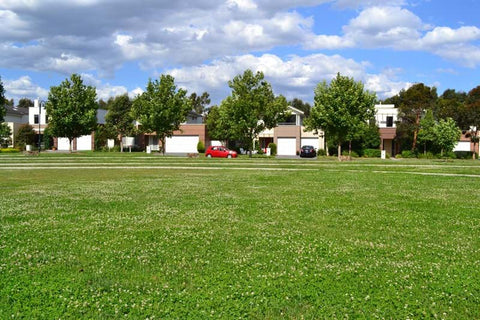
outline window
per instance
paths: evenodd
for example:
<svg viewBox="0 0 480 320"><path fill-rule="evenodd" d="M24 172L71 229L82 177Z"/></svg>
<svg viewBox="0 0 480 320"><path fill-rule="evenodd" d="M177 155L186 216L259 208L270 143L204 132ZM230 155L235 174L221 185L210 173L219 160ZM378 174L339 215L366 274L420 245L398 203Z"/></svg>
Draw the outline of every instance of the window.
<svg viewBox="0 0 480 320"><path fill-rule="evenodd" d="M393 116L387 116L386 119L386 127L393 127Z"/></svg>
<svg viewBox="0 0 480 320"><path fill-rule="evenodd" d="M38 124L39 122L39 116L40 115L36 114L34 116L34 124Z"/></svg>

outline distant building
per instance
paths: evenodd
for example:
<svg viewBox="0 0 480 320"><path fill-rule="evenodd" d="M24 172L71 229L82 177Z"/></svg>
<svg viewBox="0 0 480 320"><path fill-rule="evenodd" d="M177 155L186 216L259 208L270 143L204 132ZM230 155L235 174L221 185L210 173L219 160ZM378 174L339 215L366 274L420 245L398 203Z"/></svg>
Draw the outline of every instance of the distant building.
<svg viewBox="0 0 480 320"><path fill-rule="evenodd" d="M377 126L379 127L381 143L380 144L380 149L385 151L389 154L393 156L397 153L397 147L395 142L396 134L396 123L398 119L398 109L392 104L376 104L375 107L376 113L375 118Z"/></svg>
<svg viewBox="0 0 480 320"><path fill-rule="evenodd" d="M15 144L15 137L21 127L29 123L29 112L28 108L6 106L6 110L5 123L10 127L11 133L11 143L8 147L13 147Z"/></svg>

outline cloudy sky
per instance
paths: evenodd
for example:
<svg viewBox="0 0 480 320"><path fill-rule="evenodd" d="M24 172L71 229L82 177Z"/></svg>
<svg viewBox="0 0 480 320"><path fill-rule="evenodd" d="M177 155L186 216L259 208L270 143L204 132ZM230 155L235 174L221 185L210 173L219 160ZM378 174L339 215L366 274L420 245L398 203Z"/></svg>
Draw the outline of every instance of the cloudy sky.
<svg viewBox="0 0 480 320"><path fill-rule="evenodd" d="M277 94L282 94L289 99L296 97L313 102L313 90L318 82L331 79L338 72L364 82L367 89L376 92L379 98L391 97L401 89L418 82L437 87L440 93L447 88L468 91L480 84L478 74L480 62L480 32L478 16L480 1L476 0L268 0L71 0L0 0L0 73L8 98L47 98L50 87L59 84L72 73L80 73L87 84L96 86L99 98L106 98L127 92L133 96L144 88L149 78L155 78L164 73L173 74L178 85L192 92L210 92L214 104L218 103L229 94L228 81L248 68L263 71Z"/></svg>

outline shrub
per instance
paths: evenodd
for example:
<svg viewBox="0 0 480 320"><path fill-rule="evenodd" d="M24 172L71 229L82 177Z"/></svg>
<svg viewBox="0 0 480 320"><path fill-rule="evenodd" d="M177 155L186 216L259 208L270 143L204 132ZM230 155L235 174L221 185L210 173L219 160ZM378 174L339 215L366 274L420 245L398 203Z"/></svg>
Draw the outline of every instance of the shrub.
<svg viewBox="0 0 480 320"><path fill-rule="evenodd" d="M18 132L15 139L15 147L16 147L23 150L24 149L26 145L34 145L35 143L35 138L36 134L32 126L28 124L21 127Z"/></svg>
<svg viewBox="0 0 480 320"><path fill-rule="evenodd" d="M204 143L200 140L197 144L197 149L198 153L205 153L205 148L206 150Z"/></svg>
<svg viewBox="0 0 480 320"><path fill-rule="evenodd" d="M416 158L416 154L413 152L409 150L403 150L401 154L402 158Z"/></svg>
<svg viewBox="0 0 480 320"><path fill-rule="evenodd" d="M380 158L381 156L381 150L379 149L364 149L363 152L363 156L369 158Z"/></svg>
<svg viewBox="0 0 480 320"><path fill-rule="evenodd" d="M322 149L318 149L317 152L317 156L326 156L326 150Z"/></svg>
<svg viewBox="0 0 480 320"><path fill-rule="evenodd" d="M2 148L1 150L0 148L0 153L16 153L20 152L20 150L16 148Z"/></svg>
<svg viewBox="0 0 480 320"><path fill-rule="evenodd" d="M469 151L454 151L455 154L458 159L472 159L473 157L473 152Z"/></svg>
<svg viewBox="0 0 480 320"><path fill-rule="evenodd" d="M268 146L269 149L270 147L270 152L272 156L275 156L277 153L277 145L274 143L269 143Z"/></svg>
<svg viewBox="0 0 480 320"><path fill-rule="evenodd" d="M352 150L350 154L349 155L349 151L348 150L344 150L343 152L342 150L342 156L345 156L358 157L358 153Z"/></svg>
<svg viewBox="0 0 480 320"><path fill-rule="evenodd" d="M455 159L457 158L456 154L452 151L444 153L444 158L451 159Z"/></svg>
<svg viewBox="0 0 480 320"><path fill-rule="evenodd" d="M435 157L435 156L432 152L428 152L426 153L422 153L418 155L418 158L421 159L434 159Z"/></svg>

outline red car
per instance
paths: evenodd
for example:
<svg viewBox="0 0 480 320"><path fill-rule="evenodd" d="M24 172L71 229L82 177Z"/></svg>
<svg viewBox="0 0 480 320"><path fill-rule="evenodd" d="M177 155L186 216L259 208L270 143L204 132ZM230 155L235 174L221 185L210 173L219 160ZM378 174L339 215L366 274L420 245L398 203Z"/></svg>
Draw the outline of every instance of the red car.
<svg viewBox="0 0 480 320"><path fill-rule="evenodd" d="M232 158L236 158L237 156L237 152L235 151L229 150L228 148L221 146L209 146L205 153L206 158L207 157L215 157Z"/></svg>

